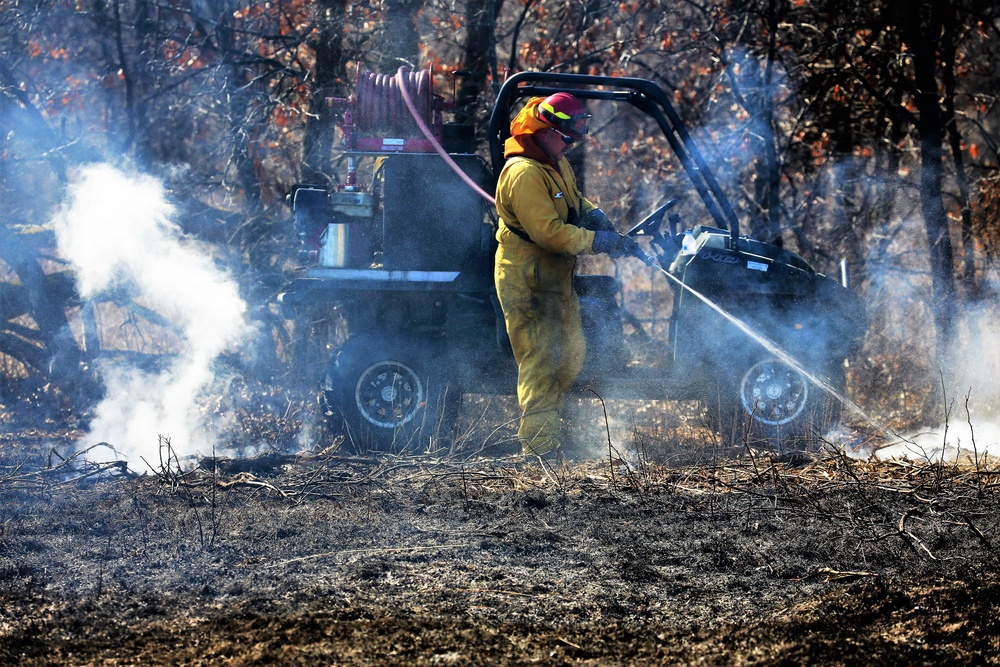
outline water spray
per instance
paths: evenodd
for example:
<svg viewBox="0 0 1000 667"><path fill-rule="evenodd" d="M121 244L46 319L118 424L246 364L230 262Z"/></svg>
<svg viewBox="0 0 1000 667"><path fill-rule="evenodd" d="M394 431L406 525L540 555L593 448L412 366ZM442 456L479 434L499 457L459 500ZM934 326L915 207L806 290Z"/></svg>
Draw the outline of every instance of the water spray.
<svg viewBox="0 0 1000 667"><path fill-rule="evenodd" d="M801 363L772 341L755 331L747 324L722 308L707 297L682 281L661 266L657 259L640 250L638 257L642 262L658 271L671 281L698 299L735 326L742 332L784 363L799 373L815 386L822 390L855 413L884 434L890 435L888 428L879 423L852 400L823 380L804 368Z"/></svg>

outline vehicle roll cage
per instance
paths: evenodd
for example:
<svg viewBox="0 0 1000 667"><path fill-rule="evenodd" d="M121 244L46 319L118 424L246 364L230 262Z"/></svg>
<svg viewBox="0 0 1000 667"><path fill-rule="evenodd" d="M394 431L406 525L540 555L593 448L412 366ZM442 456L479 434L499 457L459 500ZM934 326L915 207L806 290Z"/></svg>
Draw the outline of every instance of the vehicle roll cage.
<svg viewBox="0 0 1000 667"><path fill-rule="evenodd" d="M572 74L548 72L520 72L507 79L500 89L489 123L488 133L494 185L504 164L503 143L509 137L510 113L517 101L526 97L547 96L557 92L569 92L581 100L593 99L628 103L656 121L717 226L730 232L730 247L735 250L738 246L739 234L739 221L734 209L664 91L651 81L637 78Z"/></svg>

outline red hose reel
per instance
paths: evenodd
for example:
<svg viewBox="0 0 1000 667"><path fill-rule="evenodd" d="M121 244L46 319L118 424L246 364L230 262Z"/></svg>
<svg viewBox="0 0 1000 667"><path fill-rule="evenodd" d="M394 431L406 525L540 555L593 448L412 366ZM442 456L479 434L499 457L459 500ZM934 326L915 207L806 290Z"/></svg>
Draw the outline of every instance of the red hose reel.
<svg viewBox="0 0 1000 667"><path fill-rule="evenodd" d="M434 145L424 137L406 104L398 86L405 85L408 95L412 101L421 120L430 128L433 135L440 141L443 123L441 113L445 108L443 98L433 93L430 68L414 71L404 68L392 75L372 73L359 68L355 94L348 98L330 98L327 104L342 113L341 127L344 133L345 150L361 152L409 152L413 153L434 152Z"/></svg>

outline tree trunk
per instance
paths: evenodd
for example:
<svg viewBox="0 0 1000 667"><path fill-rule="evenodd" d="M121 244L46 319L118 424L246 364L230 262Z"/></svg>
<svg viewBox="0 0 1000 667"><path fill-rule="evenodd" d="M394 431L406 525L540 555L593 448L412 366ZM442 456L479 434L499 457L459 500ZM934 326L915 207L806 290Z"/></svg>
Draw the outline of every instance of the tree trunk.
<svg viewBox="0 0 1000 667"><path fill-rule="evenodd" d="M464 69L468 72L462 80L457 94L455 120L460 123L478 125L481 96L486 87L488 76L492 73L495 81L495 44L494 35L495 19L503 4L503 0L468 0L466 7L466 37L464 51Z"/></svg>
<svg viewBox="0 0 1000 667"><path fill-rule="evenodd" d="M252 147L253 128L260 120L254 117L252 99L253 89L247 85L247 78L252 75L239 61L238 53L239 45L238 34L225 16L216 23L216 35L222 58L222 65L227 76L226 89L226 97L228 104L228 119L231 130L232 144L231 160L236 177L237 187L243 194L243 205L249 219L255 218L261 211L261 194L260 185L254 166L254 157Z"/></svg>
<svg viewBox="0 0 1000 667"><path fill-rule="evenodd" d="M918 115L917 128L920 141L920 201L928 243L933 294L932 298L937 344L937 360L942 371L948 368L948 348L954 340L956 308L956 293L953 250L943 198L943 140L945 132L944 118L939 104L936 71L938 36L941 22L935 20L937 12L925 17L919 8L910 7L902 10L907 41L913 50L912 57L916 95L914 100Z"/></svg>
<svg viewBox="0 0 1000 667"><path fill-rule="evenodd" d="M950 12L945 22L941 54L941 64L945 87L944 101L945 105L947 131L959 194L959 203L961 211L961 240L963 267L962 280L965 296L970 302L979 299L979 290L975 264L975 244L974 240L969 186L961 143L962 139L958 126L955 99L956 94L955 63L956 53L955 49L956 17L954 12Z"/></svg>
<svg viewBox="0 0 1000 667"><path fill-rule="evenodd" d="M761 94L762 116L760 126L763 133L762 137L768 183L767 194L767 236L765 240L772 241L781 237L781 226L780 222L781 210L780 188L781 180L781 168L776 145L774 107L772 100L773 70L777 54L777 37L779 18L775 0L770 0L768 4L768 50Z"/></svg>
<svg viewBox="0 0 1000 667"><path fill-rule="evenodd" d="M422 0L386 0L381 44L379 68L381 73L393 74L404 64L416 70L419 66L417 62L419 52L419 36L416 23L416 15L422 4Z"/></svg>
<svg viewBox="0 0 1000 667"><path fill-rule="evenodd" d="M346 71L341 41L346 13L346 0L318 0L320 30L316 41L313 46L315 51L314 86L303 142L303 157L302 178L304 182L333 185L331 155L333 147L334 130L333 115L326 105L326 98L342 92Z"/></svg>

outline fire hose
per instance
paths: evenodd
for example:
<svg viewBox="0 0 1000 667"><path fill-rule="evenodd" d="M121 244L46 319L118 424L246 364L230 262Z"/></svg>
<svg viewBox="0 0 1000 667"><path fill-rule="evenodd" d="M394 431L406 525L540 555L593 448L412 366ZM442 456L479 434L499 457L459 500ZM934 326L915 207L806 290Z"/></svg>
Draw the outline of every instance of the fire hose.
<svg viewBox="0 0 1000 667"><path fill-rule="evenodd" d="M395 75L377 74L370 72L364 72L359 75L357 87L356 118L357 128L363 131L375 132L385 130L397 132L410 133L418 129L418 125L411 121L411 116L417 123L430 118L433 112L432 82L429 70L412 71L404 67ZM410 111L402 96L403 91L412 99L414 110Z"/></svg>
<svg viewBox="0 0 1000 667"><path fill-rule="evenodd" d="M451 169L467 184L483 198L490 203L495 205L495 198L485 191L454 161L433 134L421 115L420 110L411 97L410 84L414 73L404 66L400 68L393 79L394 83L389 90L390 96L393 90L398 91L399 95L421 132ZM417 86L416 91L419 99L422 89ZM429 76L429 72L422 70L420 74Z"/></svg>

